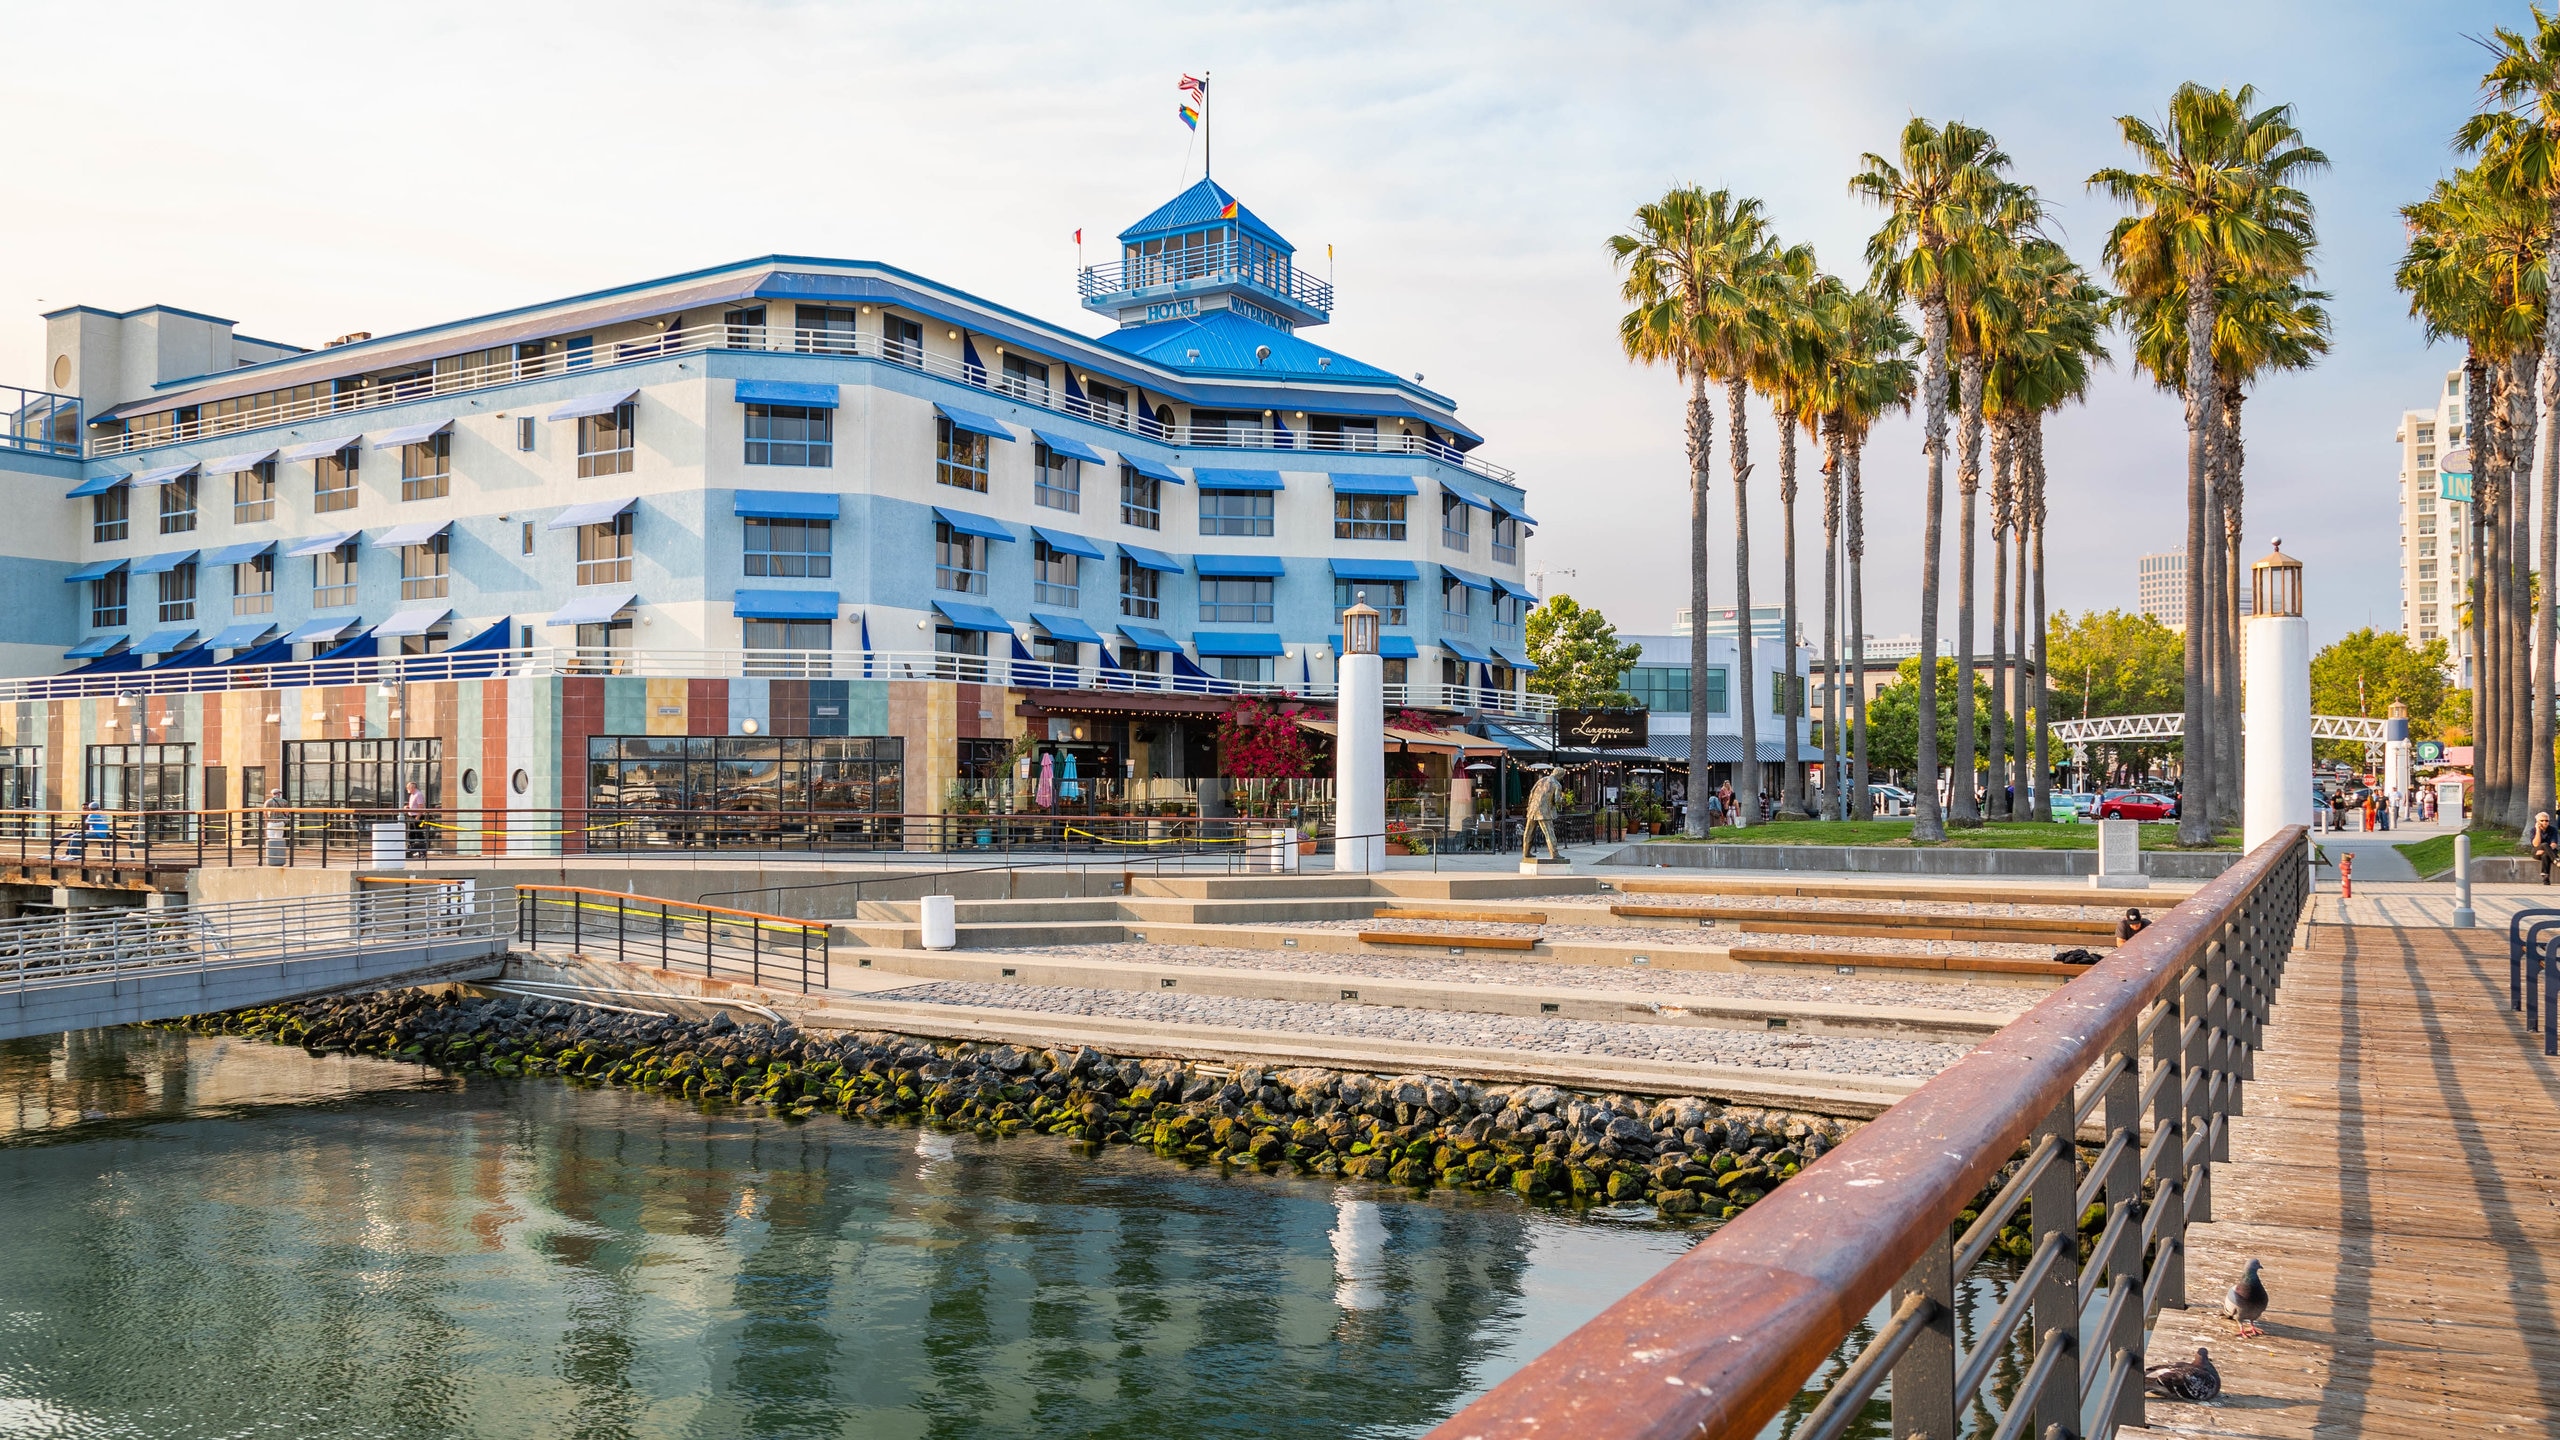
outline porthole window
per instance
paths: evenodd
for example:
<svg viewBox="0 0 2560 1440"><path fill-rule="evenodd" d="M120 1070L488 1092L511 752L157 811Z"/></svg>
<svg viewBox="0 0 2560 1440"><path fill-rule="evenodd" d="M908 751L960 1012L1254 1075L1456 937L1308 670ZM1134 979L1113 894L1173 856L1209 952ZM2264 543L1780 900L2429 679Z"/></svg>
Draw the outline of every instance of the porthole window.
<svg viewBox="0 0 2560 1440"><path fill-rule="evenodd" d="M69 386L71 379L71 363L67 355L58 355L53 363L52 370L52 382L55 389L62 390Z"/></svg>
<svg viewBox="0 0 2560 1440"><path fill-rule="evenodd" d="M477 794L477 774L475 769L464 769L461 778L461 786L464 794Z"/></svg>
<svg viewBox="0 0 2560 1440"><path fill-rule="evenodd" d="M517 768L512 774L510 783L512 792L520 796L528 792L530 784L530 778L528 772L521 768Z"/></svg>

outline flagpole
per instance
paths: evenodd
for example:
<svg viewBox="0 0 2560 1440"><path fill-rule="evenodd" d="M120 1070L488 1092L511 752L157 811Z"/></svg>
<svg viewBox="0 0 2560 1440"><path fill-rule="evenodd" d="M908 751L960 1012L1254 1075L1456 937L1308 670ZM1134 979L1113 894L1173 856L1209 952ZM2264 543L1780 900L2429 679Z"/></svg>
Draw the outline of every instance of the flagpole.
<svg viewBox="0 0 2560 1440"><path fill-rule="evenodd" d="M1204 180L1209 178L1212 170L1213 152L1213 118L1210 106L1210 88L1211 72L1204 69L1201 88L1204 165Z"/></svg>

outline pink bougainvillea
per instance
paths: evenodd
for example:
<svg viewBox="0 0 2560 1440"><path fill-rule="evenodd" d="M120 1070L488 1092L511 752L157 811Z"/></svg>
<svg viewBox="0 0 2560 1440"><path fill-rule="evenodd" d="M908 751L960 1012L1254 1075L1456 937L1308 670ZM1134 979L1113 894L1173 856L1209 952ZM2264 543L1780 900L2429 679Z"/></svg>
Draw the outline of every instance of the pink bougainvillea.
<svg viewBox="0 0 2560 1440"><path fill-rule="evenodd" d="M1314 774L1314 752L1297 721L1304 708L1292 695L1274 697L1240 696L1220 720L1217 733L1222 775L1238 779L1299 779Z"/></svg>

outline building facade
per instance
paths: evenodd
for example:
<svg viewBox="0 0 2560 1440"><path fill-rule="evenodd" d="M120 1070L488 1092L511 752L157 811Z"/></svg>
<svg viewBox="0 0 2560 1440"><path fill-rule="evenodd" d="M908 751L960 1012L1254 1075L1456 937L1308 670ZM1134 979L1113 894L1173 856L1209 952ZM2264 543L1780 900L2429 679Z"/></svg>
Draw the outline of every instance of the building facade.
<svg viewBox="0 0 2560 1440"><path fill-rule="evenodd" d="M2182 550L2140 556L2137 560L2137 606L2139 613L2175 630L2183 631L2186 623L2186 602L2185 589L2186 553Z"/></svg>
<svg viewBox="0 0 2560 1440"><path fill-rule="evenodd" d="M2448 642L2448 669L2457 684L2470 683L2471 639L2458 620L2470 557L2467 548L2470 489L2469 471L2446 472L2437 463L2451 451L2467 447L2465 379L2461 369L2449 370L2433 408L2404 411L2395 438L2400 453L2395 489L2400 520L2402 631L2411 644L2422 645L2440 638Z"/></svg>

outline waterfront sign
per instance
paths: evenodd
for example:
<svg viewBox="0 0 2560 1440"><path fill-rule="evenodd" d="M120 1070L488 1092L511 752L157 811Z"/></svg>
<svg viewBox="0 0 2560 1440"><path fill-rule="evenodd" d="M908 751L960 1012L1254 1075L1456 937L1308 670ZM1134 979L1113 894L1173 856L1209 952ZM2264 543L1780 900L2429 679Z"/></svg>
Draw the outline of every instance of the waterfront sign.
<svg viewBox="0 0 2560 1440"><path fill-rule="evenodd" d="M1587 748L1642 748L1648 745L1648 712L1642 708L1558 709L1555 722L1558 747Z"/></svg>

